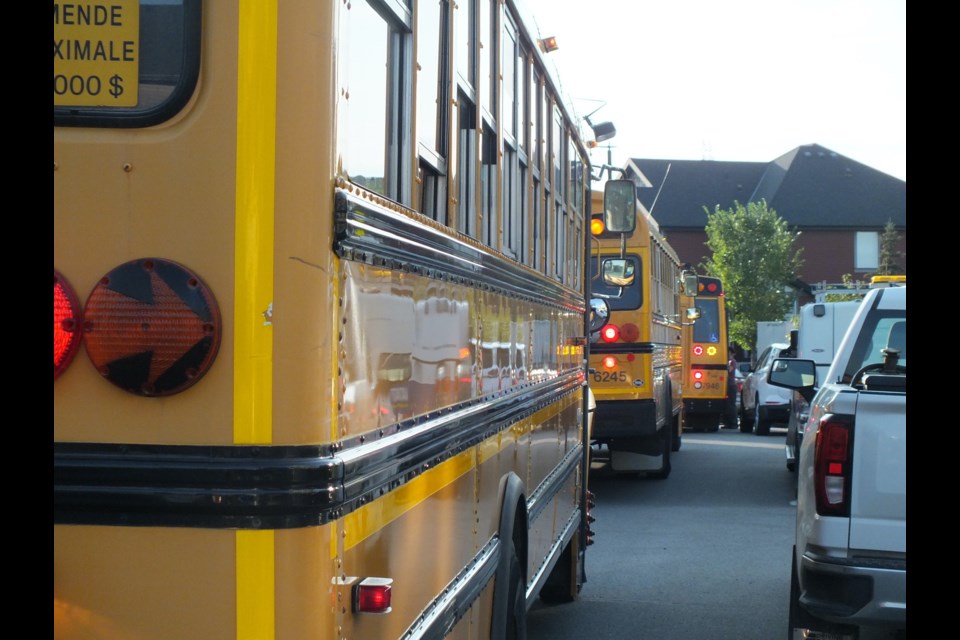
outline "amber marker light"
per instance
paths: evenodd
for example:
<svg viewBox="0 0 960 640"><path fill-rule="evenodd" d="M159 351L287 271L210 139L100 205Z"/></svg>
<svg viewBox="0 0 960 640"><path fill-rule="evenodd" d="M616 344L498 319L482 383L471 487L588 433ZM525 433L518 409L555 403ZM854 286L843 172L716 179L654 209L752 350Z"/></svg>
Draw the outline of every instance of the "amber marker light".
<svg viewBox="0 0 960 640"><path fill-rule="evenodd" d="M73 288L55 268L54 273L54 307L53 311L54 333L53 345L54 349L54 376L55 380L69 365L79 348L82 336L81 310L79 300Z"/></svg>
<svg viewBox="0 0 960 640"><path fill-rule="evenodd" d="M145 258L123 264L101 278L86 302L84 316L84 343L89 357L102 376L125 391L144 396L164 396L181 392L196 383L210 368L218 351L221 335L221 320L219 308L211 292L196 274L172 261L155 258Z"/></svg>

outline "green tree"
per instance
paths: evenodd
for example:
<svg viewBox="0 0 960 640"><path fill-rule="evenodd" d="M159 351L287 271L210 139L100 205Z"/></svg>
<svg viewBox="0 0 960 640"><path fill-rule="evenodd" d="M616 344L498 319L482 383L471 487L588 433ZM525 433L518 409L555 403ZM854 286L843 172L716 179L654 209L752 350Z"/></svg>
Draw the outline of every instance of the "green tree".
<svg viewBox="0 0 960 640"><path fill-rule="evenodd" d="M880 237L880 244L879 267L874 275L901 275L905 272L899 264L899 258L902 254L898 249L898 244L900 237L892 220L888 220Z"/></svg>
<svg viewBox="0 0 960 640"><path fill-rule="evenodd" d="M746 348L755 349L757 334L757 322L784 319L791 309L794 297L788 286L795 280L802 264L801 249L794 247L800 232L791 230L786 222L763 200L743 205L736 201L731 209L721 209L718 204L712 212L705 206L707 246L713 253L700 267L709 275L720 278L724 286L726 305L730 315L729 340Z"/></svg>

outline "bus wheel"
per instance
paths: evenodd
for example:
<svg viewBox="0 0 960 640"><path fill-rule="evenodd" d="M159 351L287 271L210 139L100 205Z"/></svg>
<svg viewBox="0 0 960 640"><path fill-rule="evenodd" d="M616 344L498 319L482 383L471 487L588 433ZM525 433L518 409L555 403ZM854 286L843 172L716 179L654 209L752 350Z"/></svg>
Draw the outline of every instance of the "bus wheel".
<svg viewBox="0 0 960 640"><path fill-rule="evenodd" d="M503 637L507 640L526 640L527 635L526 622L527 615L526 606L525 584L518 556L515 547L511 544L509 552L511 554L510 561L509 584L509 608L506 618L506 626Z"/></svg>
<svg viewBox="0 0 960 640"><path fill-rule="evenodd" d="M681 449L682 443L682 432L680 414L678 413L674 418L672 423L673 437L672 446L671 448L673 452L677 452Z"/></svg>

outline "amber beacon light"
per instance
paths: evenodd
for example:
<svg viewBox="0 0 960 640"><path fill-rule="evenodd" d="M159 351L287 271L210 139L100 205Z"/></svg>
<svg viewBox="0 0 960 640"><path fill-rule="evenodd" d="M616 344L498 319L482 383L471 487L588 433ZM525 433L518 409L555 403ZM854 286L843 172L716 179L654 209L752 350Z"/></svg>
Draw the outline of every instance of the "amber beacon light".
<svg viewBox="0 0 960 640"><path fill-rule="evenodd" d="M79 347L82 336L81 314L79 300L73 288L55 268L54 273L54 337L53 341L54 353L54 380L68 367Z"/></svg>
<svg viewBox="0 0 960 640"><path fill-rule="evenodd" d="M83 329L87 353L96 368L107 380L124 390L141 396L164 396L181 392L196 383L210 368L218 351L221 334L221 320L218 306L211 292L195 273L174 262L155 258L146 258L125 263L101 278L85 303Z"/></svg>

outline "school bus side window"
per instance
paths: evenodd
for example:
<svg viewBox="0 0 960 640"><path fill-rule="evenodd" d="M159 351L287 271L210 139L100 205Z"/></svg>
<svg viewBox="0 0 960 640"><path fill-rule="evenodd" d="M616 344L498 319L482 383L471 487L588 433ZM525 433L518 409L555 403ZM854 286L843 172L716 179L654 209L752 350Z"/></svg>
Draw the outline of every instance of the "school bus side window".
<svg viewBox="0 0 960 640"><path fill-rule="evenodd" d="M410 125L404 117L410 107L409 87L412 76L412 13L409 9L409 0L402 6L377 0L360 0L346 5L340 42L346 51L341 58L341 92L343 105L338 148L342 155L342 165L352 182L407 205L412 205L412 195L404 167L409 168Z"/></svg>
<svg viewBox="0 0 960 640"><path fill-rule="evenodd" d="M446 81L448 72L449 38L448 30L449 18L449 0L425 0L418 5L417 126L421 184L420 188L419 207L420 212L443 224L448 224L446 205L447 196L448 128L449 85Z"/></svg>
<svg viewBox="0 0 960 640"><path fill-rule="evenodd" d="M201 0L120 0L107 4L70 2L55 0L54 4L53 99L55 126L74 126L128 128L153 126L174 116L186 105L194 92L199 74L201 25Z"/></svg>

